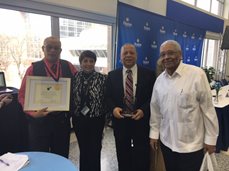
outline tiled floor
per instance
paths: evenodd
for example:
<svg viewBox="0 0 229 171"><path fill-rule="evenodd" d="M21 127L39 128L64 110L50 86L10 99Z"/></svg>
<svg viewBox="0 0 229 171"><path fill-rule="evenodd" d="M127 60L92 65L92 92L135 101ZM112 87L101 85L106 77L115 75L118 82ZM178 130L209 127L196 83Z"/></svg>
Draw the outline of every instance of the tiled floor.
<svg viewBox="0 0 229 171"><path fill-rule="evenodd" d="M229 148L228 151L223 151L221 152L225 154L228 155L229 158Z"/></svg>
<svg viewBox="0 0 229 171"><path fill-rule="evenodd" d="M116 154L114 141L113 132L111 128L108 127L104 129L104 134L102 150L101 155L101 171L118 171ZM69 157L76 166L79 167L79 150L75 135L73 132L71 136L70 147L70 153Z"/></svg>
<svg viewBox="0 0 229 171"><path fill-rule="evenodd" d="M101 171L118 171L116 154L114 141L113 132L111 128L107 127L104 131L104 135L102 151L101 158ZM71 138L70 153L69 157L76 166L79 167L79 151L78 146L74 133L72 133ZM223 152L216 154L216 158L218 163L219 171L229 171L229 151L227 152Z"/></svg>

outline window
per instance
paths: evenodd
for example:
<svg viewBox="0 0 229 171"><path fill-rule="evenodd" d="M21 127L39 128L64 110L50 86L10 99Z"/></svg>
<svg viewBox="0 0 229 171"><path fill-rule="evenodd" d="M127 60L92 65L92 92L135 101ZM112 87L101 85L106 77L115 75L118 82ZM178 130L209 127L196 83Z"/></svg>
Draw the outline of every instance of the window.
<svg viewBox="0 0 229 171"><path fill-rule="evenodd" d="M81 32L82 31L87 28L91 26L91 23L87 22L80 21L67 19L63 18L62 18L58 21L60 21L60 33L61 37L79 37L79 36Z"/></svg>
<svg viewBox="0 0 229 171"><path fill-rule="evenodd" d="M209 68L209 67L213 67L215 68L217 73L216 74L216 78L214 79L221 79L221 76L223 79L223 73L224 75L226 71L225 65L226 67L225 60L226 58L225 51L220 50L221 43L220 40L206 39L204 41L203 53L202 62L201 66Z"/></svg>
<svg viewBox="0 0 229 171"><path fill-rule="evenodd" d="M211 13L215 14L216 15L222 15L218 12L221 10L219 6L220 5L219 1L215 0L212 0Z"/></svg>
<svg viewBox="0 0 229 171"><path fill-rule="evenodd" d="M216 68L217 66L216 61L217 57L218 53L217 55L217 50L219 47L219 42L218 40L206 39L204 41L203 52L204 50L203 57L203 61L202 66L205 67L212 67Z"/></svg>
<svg viewBox="0 0 229 171"><path fill-rule="evenodd" d="M0 9L0 21L1 19L0 35L1 39L0 40L0 70L5 71L7 86L12 86L18 88L20 87L21 81L24 75L26 70L31 63L32 62L39 60L43 57L43 54L41 48L44 38L51 35L51 21L49 16L35 14L18 11L4 9Z"/></svg>
<svg viewBox="0 0 229 171"><path fill-rule="evenodd" d="M216 15L221 16L223 16L223 13L225 0L180 0L182 1L192 5L209 12Z"/></svg>
<svg viewBox="0 0 229 171"><path fill-rule="evenodd" d="M195 5L195 0L181 0L189 4L194 5Z"/></svg>
<svg viewBox="0 0 229 171"><path fill-rule="evenodd" d="M196 6L207 11L210 11L211 0L203 0L205 1L201 0L197 0L197 2Z"/></svg>
<svg viewBox="0 0 229 171"><path fill-rule="evenodd" d="M62 48L63 50L61 56L62 59L65 59L72 62L79 70L79 55L85 50L90 50L92 51L96 54L97 58L96 65L96 70L103 73L107 73L111 68L111 64L109 58L111 56L111 52L108 50L111 49L111 39L108 38L111 37L112 32L111 31L111 26L106 25L102 24L99 24L88 22L73 20L68 19L64 18L60 18L60 29L64 23L65 23L68 29L65 30L65 32L60 32L60 36L62 44ZM74 32L75 34L72 33Z"/></svg>

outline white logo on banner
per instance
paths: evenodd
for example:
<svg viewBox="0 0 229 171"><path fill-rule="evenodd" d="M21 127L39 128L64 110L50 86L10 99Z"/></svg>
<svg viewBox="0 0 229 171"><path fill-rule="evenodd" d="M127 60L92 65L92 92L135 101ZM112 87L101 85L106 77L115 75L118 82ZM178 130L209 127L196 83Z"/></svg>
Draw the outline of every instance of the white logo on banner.
<svg viewBox="0 0 229 171"><path fill-rule="evenodd" d="M165 34L166 32L165 28L163 27L165 26L161 26L160 33Z"/></svg>
<svg viewBox="0 0 229 171"><path fill-rule="evenodd" d="M189 46L186 46L185 50L188 51L189 51Z"/></svg>
<svg viewBox="0 0 229 171"><path fill-rule="evenodd" d="M200 35L199 40L202 40L202 35Z"/></svg>
<svg viewBox="0 0 229 171"><path fill-rule="evenodd" d="M138 37L136 41L134 44L136 47L141 47L143 45L140 43L140 39Z"/></svg>
<svg viewBox="0 0 229 171"><path fill-rule="evenodd" d="M192 49L194 51L196 51L196 45L194 45Z"/></svg>
<svg viewBox="0 0 229 171"><path fill-rule="evenodd" d="M149 64L149 62L148 57L145 57L143 61L144 66L145 65Z"/></svg>
<svg viewBox="0 0 229 171"><path fill-rule="evenodd" d="M198 57L196 55L194 58L194 61L198 61Z"/></svg>
<svg viewBox="0 0 229 171"><path fill-rule="evenodd" d="M195 39L195 33L193 33L191 37L191 39Z"/></svg>
<svg viewBox="0 0 229 171"><path fill-rule="evenodd" d="M132 27L132 23L131 23L129 18L127 16L123 22L123 25L126 27Z"/></svg>
<svg viewBox="0 0 229 171"><path fill-rule="evenodd" d="M146 31L150 31L151 29L149 26L148 22L147 21L144 27L145 32Z"/></svg>
<svg viewBox="0 0 229 171"><path fill-rule="evenodd" d="M156 49L157 47L156 41L153 41L152 45L151 43L151 48Z"/></svg>
<svg viewBox="0 0 229 171"><path fill-rule="evenodd" d="M175 36L178 36L177 30L176 28L173 32L174 37Z"/></svg>
<svg viewBox="0 0 229 171"><path fill-rule="evenodd" d="M191 61L190 56L188 56L187 61L188 62L190 62Z"/></svg>
<svg viewBox="0 0 229 171"><path fill-rule="evenodd" d="M186 38L187 38L187 34L186 30L183 34L183 37Z"/></svg>

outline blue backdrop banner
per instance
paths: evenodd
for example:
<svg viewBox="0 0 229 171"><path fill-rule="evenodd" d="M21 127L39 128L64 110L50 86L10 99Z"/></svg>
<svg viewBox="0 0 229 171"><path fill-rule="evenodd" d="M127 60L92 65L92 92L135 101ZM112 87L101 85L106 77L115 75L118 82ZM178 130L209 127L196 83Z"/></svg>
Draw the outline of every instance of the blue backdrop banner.
<svg viewBox="0 0 229 171"><path fill-rule="evenodd" d="M160 46L165 40L172 39L178 41L181 45L183 53L183 62L189 64L200 66L201 60L201 56L203 43L203 39L205 35L205 31L201 29L186 25L167 18L135 7L119 2L118 5L117 19L118 21L117 40L116 61L116 68L122 66L120 59L120 54L121 46L126 43L131 43L135 45L137 50L138 56L137 64L153 69L156 67L156 62L159 57L159 50Z"/></svg>

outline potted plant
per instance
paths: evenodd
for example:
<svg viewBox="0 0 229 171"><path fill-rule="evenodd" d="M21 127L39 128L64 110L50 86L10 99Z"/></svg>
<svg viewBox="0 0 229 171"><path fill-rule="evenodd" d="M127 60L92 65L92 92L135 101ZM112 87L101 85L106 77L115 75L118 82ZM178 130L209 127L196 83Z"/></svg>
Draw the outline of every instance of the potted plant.
<svg viewBox="0 0 229 171"><path fill-rule="evenodd" d="M201 68L205 71L209 84L214 80L214 76L216 72L215 68L213 67L208 67L210 68L205 67Z"/></svg>

